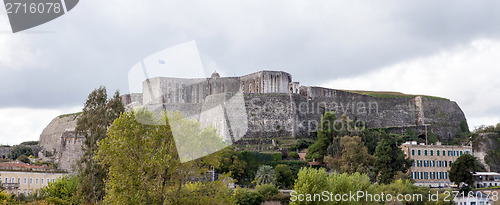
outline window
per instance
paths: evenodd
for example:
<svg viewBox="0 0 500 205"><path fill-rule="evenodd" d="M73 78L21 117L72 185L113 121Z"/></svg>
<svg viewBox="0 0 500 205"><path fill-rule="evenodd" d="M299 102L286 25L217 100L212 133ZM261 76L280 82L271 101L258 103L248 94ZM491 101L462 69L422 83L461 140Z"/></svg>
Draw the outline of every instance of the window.
<svg viewBox="0 0 500 205"><path fill-rule="evenodd" d="M430 156L433 156L433 150L430 150Z"/></svg>
<svg viewBox="0 0 500 205"><path fill-rule="evenodd" d="M33 184L33 180L34 179L30 178L30 184Z"/></svg>
<svg viewBox="0 0 500 205"><path fill-rule="evenodd" d="M438 149L436 152L437 157L438 156L440 156L440 151Z"/></svg>
<svg viewBox="0 0 500 205"><path fill-rule="evenodd" d="M412 150L411 154L412 152L412 155L415 155L415 150Z"/></svg>
<svg viewBox="0 0 500 205"><path fill-rule="evenodd" d="M437 161L437 167L441 167L441 161ZM439 152L438 151L438 153L439 153Z"/></svg>
<svg viewBox="0 0 500 205"><path fill-rule="evenodd" d="M52 182L55 182L55 179L52 179Z"/></svg>
<svg viewBox="0 0 500 205"><path fill-rule="evenodd" d="M39 180L38 178L34 181L36 181L36 184L38 184Z"/></svg>
<svg viewBox="0 0 500 205"><path fill-rule="evenodd" d="M19 176L17 182L19 184L21 184L21 178Z"/></svg>
<svg viewBox="0 0 500 205"><path fill-rule="evenodd" d="M11 183L15 183L15 180L13 176L11 179Z"/></svg>
<svg viewBox="0 0 500 205"><path fill-rule="evenodd" d="M3 183L8 183L8 178L5 178L5 182Z"/></svg>
<svg viewBox="0 0 500 205"><path fill-rule="evenodd" d="M24 178L24 184L27 184L27 178Z"/></svg>
<svg viewBox="0 0 500 205"><path fill-rule="evenodd" d="M451 168L452 164L452 161L449 161L449 165Z"/></svg>
<svg viewBox="0 0 500 205"><path fill-rule="evenodd" d="M48 177L47 179L47 184L51 183L50 182L50 179Z"/></svg>
<svg viewBox="0 0 500 205"><path fill-rule="evenodd" d="M447 167L447 161L443 161L444 164L443 167Z"/></svg>
<svg viewBox="0 0 500 205"><path fill-rule="evenodd" d="M452 156L452 151L448 151L448 156Z"/></svg>
<svg viewBox="0 0 500 205"><path fill-rule="evenodd" d="M42 177L41 182L42 186L44 183L44 179Z"/></svg>
<svg viewBox="0 0 500 205"><path fill-rule="evenodd" d="M428 179L428 172L424 172L424 179Z"/></svg>
<svg viewBox="0 0 500 205"><path fill-rule="evenodd" d="M421 150L418 150L418 154L420 157L421 153Z"/></svg>
<svg viewBox="0 0 500 205"><path fill-rule="evenodd" d="M427 152L428 154L427 150L424 150L424 155L427 156Z"/></svg>
<svg viewBox="0 0 500 205"><path fill-rule="evenodd" d="M422 172L418 172L418 179L422 179Z"/></svg>
<svg viewBox="0 0 500 205"><path fill-rule="evenodd" d="M437 179L441 179L441 172L437 172Z"/></svg>
<svg viewBox="0 0 500 205"><path fill-rule="evenodd" d="M445 156L445 150L442 150L442 156Z"/></svg>
<svg viewBox="0 0 500 205"><path fill-rule="evenodd" d="M460 157L463 153L462 150L461 152L460 150Z"/></svg>
<svg viewBox="0 0 500 205"><path fill-rule="evenodd" d="M454 156L458 156L458 153L460 152L456 151L455 150Z"/></svg>
<svg viewBox="0 0 500 205"><path fill-rule="evenodd" d="M443 178L446 179L447 179L447 172L443 172Z"/></svg>
<svg viewBox="0 0 500 205"><path fill-rule="evenodd" d="M465 153L470 154L469 151L465 151Z"/></svg>

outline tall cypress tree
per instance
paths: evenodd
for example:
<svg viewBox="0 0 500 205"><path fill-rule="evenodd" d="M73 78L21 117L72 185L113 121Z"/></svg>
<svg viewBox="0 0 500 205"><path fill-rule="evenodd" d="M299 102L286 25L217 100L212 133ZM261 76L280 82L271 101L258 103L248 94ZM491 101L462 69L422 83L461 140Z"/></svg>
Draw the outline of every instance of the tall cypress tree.
<svg viewBox="0 0 500 205"><path fill-rule="evenodd" d="M84 154L78 164L78 174L79 178L78 191L78 197L87 203L96 203L102 201L105 194L105 186L104 179L106 178L107 168L102 166L95 161L94 158L98 148L98 142L107 137L107 130L114 120L119 117L120 113L124 112L124 107L118 92L117 90L112 99L108 100L107 95L106 88L102 86L90 93L83 109L83 114L77 119L77 126L75 130L77 135L81 135L85 137L84 144L82 147Z"/></svg>
<svg viewBox="0 0 500 205"><path fill-rule="evenodd" d="M378 177L379 182L385 184L389 184L394 180L394 176L400 171L406 173L411 165L411 160L407 159L402 149L398 148L404 141L403 137L399 136L395 134L388 134L385 132L381 132L381 138L376 149L375 158L376 156L375 165L375 171Z"/></svg>

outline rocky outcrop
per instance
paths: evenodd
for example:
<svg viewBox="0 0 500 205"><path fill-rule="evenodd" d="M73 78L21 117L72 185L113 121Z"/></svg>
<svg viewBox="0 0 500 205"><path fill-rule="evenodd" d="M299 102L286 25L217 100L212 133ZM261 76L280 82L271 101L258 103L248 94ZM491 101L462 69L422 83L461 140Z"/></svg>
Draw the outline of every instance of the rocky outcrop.
<svg viewBox="0 0 500 205"><path fill-rule="evenodd" d="M39 158L43 160L53 162L58 164L58 169L64 169L74 173L73 167L83 154L81 147L83 143L84 138L80 136L75 136L76 123L80 113L58 116L49 123L40 136L40 145L42 149L39 153Z"/></svg>
<svg viewBox="0 0 500 205"><path fill-rule="evenodd" d="M481 133L473 140L473 151L474 155L481 161L487 170L487 171L500 172L500 161L498 157L500 149L500 139L499 141L500 136L496 133Z"/></svg>

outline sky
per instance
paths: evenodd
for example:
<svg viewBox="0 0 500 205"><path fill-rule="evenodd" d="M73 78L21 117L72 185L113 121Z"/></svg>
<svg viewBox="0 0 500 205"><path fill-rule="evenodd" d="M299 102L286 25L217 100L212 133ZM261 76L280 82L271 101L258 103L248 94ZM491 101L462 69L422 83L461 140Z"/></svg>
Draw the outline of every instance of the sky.
<svg viewBox="0 0 500 205"><path fill-rule="evenodd" d="M331 88L364 90L395 91L411 94L435 95L456 101L465 113L470 129L483 124L495 124L500 122L500 48L500 2L484 0L468 1L455 0L433 1L341 1L327 0L309 1L287 0L205 1L183 0L174 1L84 0L63 16L34 28L13 34L4 7L0 8L0 144L16 144L29 140L38 140L43 128L56 116L81 110L88 94L101 85L106 86L110 95L116 90L129 93L128 72L140 60L163 49L191 41L195 41L207 78L214 69L223 76L238 76L262 70L281 70L289 73L303 85L317 85Z"/></svg>

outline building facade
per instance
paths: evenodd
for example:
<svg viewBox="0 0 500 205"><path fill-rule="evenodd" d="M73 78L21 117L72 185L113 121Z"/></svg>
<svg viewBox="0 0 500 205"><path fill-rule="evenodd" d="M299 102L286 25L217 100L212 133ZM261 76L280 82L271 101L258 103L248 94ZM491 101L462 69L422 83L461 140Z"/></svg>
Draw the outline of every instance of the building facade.
<svg viewBox="0 0 500 205"><path fill-rule="evenodd" d="M483 188L495 186L500 186L500 174L495 172L477 172L473 174L474 178L474 187L479 188Z"/></svg>
<svg viewBox="0 0 500 205"><path fill-rule="evenodd" d="M0 177L2 186L6 192L11 193L18 195L22 193L26 196L35 192L35 191L44 187L67 174L66 172L59 170L49 169L44 167L31 165L22 163L4 162L6 163L0 163Z"/></svg>
<svg viewBox="0 0 500 205"><path fill-rule="evenodd" d="M448 172L451 168L451 164L459 157L464 154L472 154L472 146L441 145L439 142L434 145L419 144L415 141L404 143L401 147L404 152L409 159L413 160L412 166L410 167L409 171L411 178L415 180L415 185L421 186L438 187L449 187L453 184L449 179Z"/></svg>

